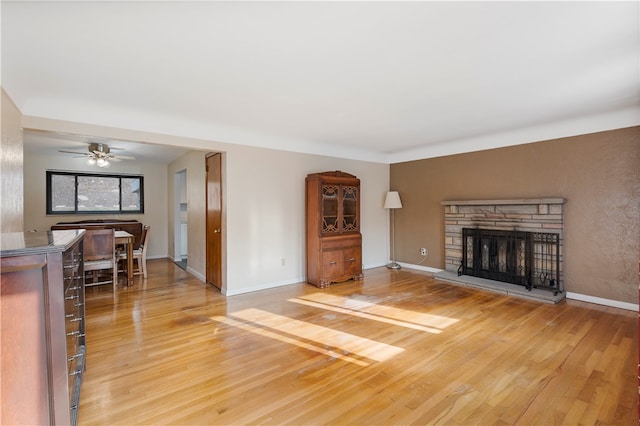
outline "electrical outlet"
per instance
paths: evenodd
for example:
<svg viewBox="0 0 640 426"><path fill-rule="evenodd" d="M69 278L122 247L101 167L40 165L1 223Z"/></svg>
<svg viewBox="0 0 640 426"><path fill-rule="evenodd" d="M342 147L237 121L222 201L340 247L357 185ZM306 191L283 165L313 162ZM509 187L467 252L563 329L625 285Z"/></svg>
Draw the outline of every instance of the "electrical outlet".
<svg viewBox="0 0 640 426"><path fill-rule="evenodd" d="M427 254L427 249L425 248L420 248L420 253L422 256L426 256Z"/></svg>

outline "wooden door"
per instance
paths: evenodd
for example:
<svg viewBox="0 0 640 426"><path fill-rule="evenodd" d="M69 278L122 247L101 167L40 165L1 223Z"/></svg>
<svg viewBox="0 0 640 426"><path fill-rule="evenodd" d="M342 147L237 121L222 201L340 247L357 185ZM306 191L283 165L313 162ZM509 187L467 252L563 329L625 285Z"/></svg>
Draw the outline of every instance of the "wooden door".
<svg viewBox="0 0 640 426"><path fill-rule="evenodd" d="M207 155L206 160L206 266L206 282L220 289L222 288L222 178L222 170L221 153Z"/></svg>

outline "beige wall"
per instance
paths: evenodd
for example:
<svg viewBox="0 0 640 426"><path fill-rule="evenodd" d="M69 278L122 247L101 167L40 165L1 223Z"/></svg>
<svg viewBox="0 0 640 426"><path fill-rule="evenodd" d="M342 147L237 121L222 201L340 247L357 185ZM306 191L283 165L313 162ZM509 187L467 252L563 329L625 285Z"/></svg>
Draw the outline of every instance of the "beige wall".
<svg viewBox="0 0 640 426"><path fill-rule="evenodd" d="M424 265L436 268L444 268L444 253L443 200L493 199L551 197L565 197L565 289L570 292L634 304L638 304L638 270L640 207L640 127L630 128L478 152L393 164L390 172L391 188L400 191L404 207L396 213L396 259L402 262L415 263L420 260L419 247L428 247L429 255Z"/></svg>
<svg viewBox="0 0 640 426"><path fill-rule="evenodd" d="M23 144L21 122L21 115L18 109L2 88L1 101L1 118L0 167L2 174L0 181L0 232L18 232L23 230L23 181L22 177L23 169Z"/></svg>

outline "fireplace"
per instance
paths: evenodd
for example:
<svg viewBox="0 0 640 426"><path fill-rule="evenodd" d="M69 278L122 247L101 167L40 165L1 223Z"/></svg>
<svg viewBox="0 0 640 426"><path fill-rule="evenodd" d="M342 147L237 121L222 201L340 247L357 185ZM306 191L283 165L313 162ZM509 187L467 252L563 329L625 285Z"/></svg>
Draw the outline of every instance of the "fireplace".
<svg viewBox="0 0 640 426"><path fill-rule="evenodd" d="M557 293L562 291L560 279L559 250L559 236L555 233L548 233L496 230L476 228L462 228L462 240L463 246L461 263L458 269L458 275L468 275L503 282L521 285L530 290L535 287L549 289Z"/></svg>
<svg viewBox="0 0 640 426"><path fill-rule="evenodd" d="M564 275L563 268L564 198L549 198L444 201L444 262L445 270L436 274L436 278L456 284L481 288L548 302L556 303L564 298Z"/></svg>

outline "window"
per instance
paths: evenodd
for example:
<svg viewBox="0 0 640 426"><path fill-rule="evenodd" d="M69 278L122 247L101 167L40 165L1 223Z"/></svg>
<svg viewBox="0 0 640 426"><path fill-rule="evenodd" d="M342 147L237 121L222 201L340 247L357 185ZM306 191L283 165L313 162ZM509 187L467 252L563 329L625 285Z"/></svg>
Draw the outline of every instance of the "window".
<svg viewBox="0 0 640 426"><path fill-rule="evenodd" d="M120 214L133 213L144 213L143 176L129 175L114 175L51 171L46 171L47 199L47 214L101 214L116 213Z"/></svg>

